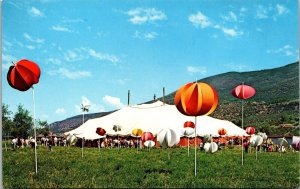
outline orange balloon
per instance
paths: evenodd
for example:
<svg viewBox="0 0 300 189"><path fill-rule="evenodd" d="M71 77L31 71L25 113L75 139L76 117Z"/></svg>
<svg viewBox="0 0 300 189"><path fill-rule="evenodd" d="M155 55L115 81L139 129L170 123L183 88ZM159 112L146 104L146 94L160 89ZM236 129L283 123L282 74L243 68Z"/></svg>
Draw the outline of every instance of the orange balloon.
<svg viewBox="0 0 300 189"><path fill-rule="evenodd" d="M218 103L218 96L214 88L208 84L200 82L201 83L189 83L185 85L178 89L175 95L174 102L178 111L185 115L190 116L208 115L212 113L216 108Z"/></svg>
<svg viewBox="0 0 300 189"><path fill-rule="evenodd" d="M222 128L218 130L218 134L221 135L225 135L227 133L226 129Z"/></svg>

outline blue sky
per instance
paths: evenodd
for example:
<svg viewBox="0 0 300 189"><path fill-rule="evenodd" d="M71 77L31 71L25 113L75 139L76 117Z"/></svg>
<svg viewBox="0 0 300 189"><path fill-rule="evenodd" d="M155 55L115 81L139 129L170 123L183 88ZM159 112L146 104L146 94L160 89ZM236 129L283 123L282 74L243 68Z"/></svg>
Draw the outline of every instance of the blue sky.
<svg viewBox="0 0 300 189"><path fill-rule="evenodd" d="M46 120L50 123L76 115L81 114L80 105L82 101L87 101L91 104L90 112L97 112L115 110L127 104L127 91L131 90L131 104L136 104L152 100L155 93L157 97L162 96L162 88L165 87L167 94L176 90L185 83L210 76L231 71L248 71L274 68L298 61L298 0L265 0L261 1L249 0L189 0L185 1L173 0L155 0L151 1L133 0L41 0L37 1L2 0L2 102L9 105L9 109L15 112L18 104L23 104L25 108L33 112L32 91L21 92L13 89L7 84L6 75L12 61L16 62L21 59L28 59L37 63L41 69L40 81L35 87L36 113L37 119Z"/></svg>

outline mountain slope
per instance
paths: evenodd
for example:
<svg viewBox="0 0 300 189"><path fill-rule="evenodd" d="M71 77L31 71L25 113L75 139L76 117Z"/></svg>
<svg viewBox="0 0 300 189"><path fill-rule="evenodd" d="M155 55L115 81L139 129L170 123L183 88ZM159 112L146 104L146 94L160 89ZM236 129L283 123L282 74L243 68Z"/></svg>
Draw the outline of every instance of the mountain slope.
<svg viewBox="0 0 300 189"><path fill-rule="evenodd" d="M258 130L270 133L280 133L278 134L290 133L299 134L299 129L291 127L287 129L279 127L281 123L282 125L287 123L295 126L299 125L299 61L282 67L272 69L247 72L230 72L209 77L199 80L199 82L205 82L211 84L217 91L219 99L219 103L217 109L211 116L216 118L229 120L240 126L241 124L241 100L234 98L231 94L231 90L236 86L242 83L253 86L257 91L254 97L245 101L244 102L244 126L251 125L255 126ZM82 116L79 115L60 122L56 122L50 125L54 132L63 132L78 127L82 122ZM166 103L173 104L174 96L176 91L175 91L164 97ZM87 119L100 117L108 114L112 112L103 112L105 113L90 114L86 115ZM159 100L163 101L162 96ZM148 101L149 103L153 101Z"/></svg>

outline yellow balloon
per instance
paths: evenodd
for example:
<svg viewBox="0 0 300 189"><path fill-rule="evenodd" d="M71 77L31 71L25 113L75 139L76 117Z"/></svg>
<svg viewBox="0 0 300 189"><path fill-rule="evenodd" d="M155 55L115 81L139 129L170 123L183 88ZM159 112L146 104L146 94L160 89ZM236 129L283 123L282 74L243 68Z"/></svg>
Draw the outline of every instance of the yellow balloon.
<svg viewBox="0 0 300 189"><path fill-rule="evenodd" d="M137 128L137 129L132 130L132 134L135 136L140 136L144 133L143 132L142 130Z"/></svg>

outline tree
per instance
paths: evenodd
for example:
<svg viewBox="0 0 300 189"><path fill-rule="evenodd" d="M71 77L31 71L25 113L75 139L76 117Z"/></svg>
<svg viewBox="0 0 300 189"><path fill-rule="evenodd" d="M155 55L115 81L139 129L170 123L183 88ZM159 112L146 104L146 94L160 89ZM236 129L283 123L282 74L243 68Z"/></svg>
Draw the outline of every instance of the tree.
<svg viewBox="0 0 300 189"><path fill-rule="evenodd" d="M13 120L14 124L14 128L12 132L12 135L15 137L20 136L18 137L26 138L29 136L30 130L33 126L33 120L31 116L30 115L28 110L24 109L22 105L18 105L18 107L17 111L14 116Z"/></svg>
<svg viewBox="0 0 300 189"><path fill-rule="evenodd" d="M46 122L48 121L44 121L38 120L37 123L38 123L37 134L44 134L42 135L47 136L49 133L50 132L48 123Z"/></svg>
<svg viewBox="0 0 300 189"><path fill-rule="evenodd" d="M3 130L2 135L3 139L4 138L10 135L12 131L13 127L13 122L10 116L13 113L8 109L8 105L2 104L2 132Z"/></svg>

